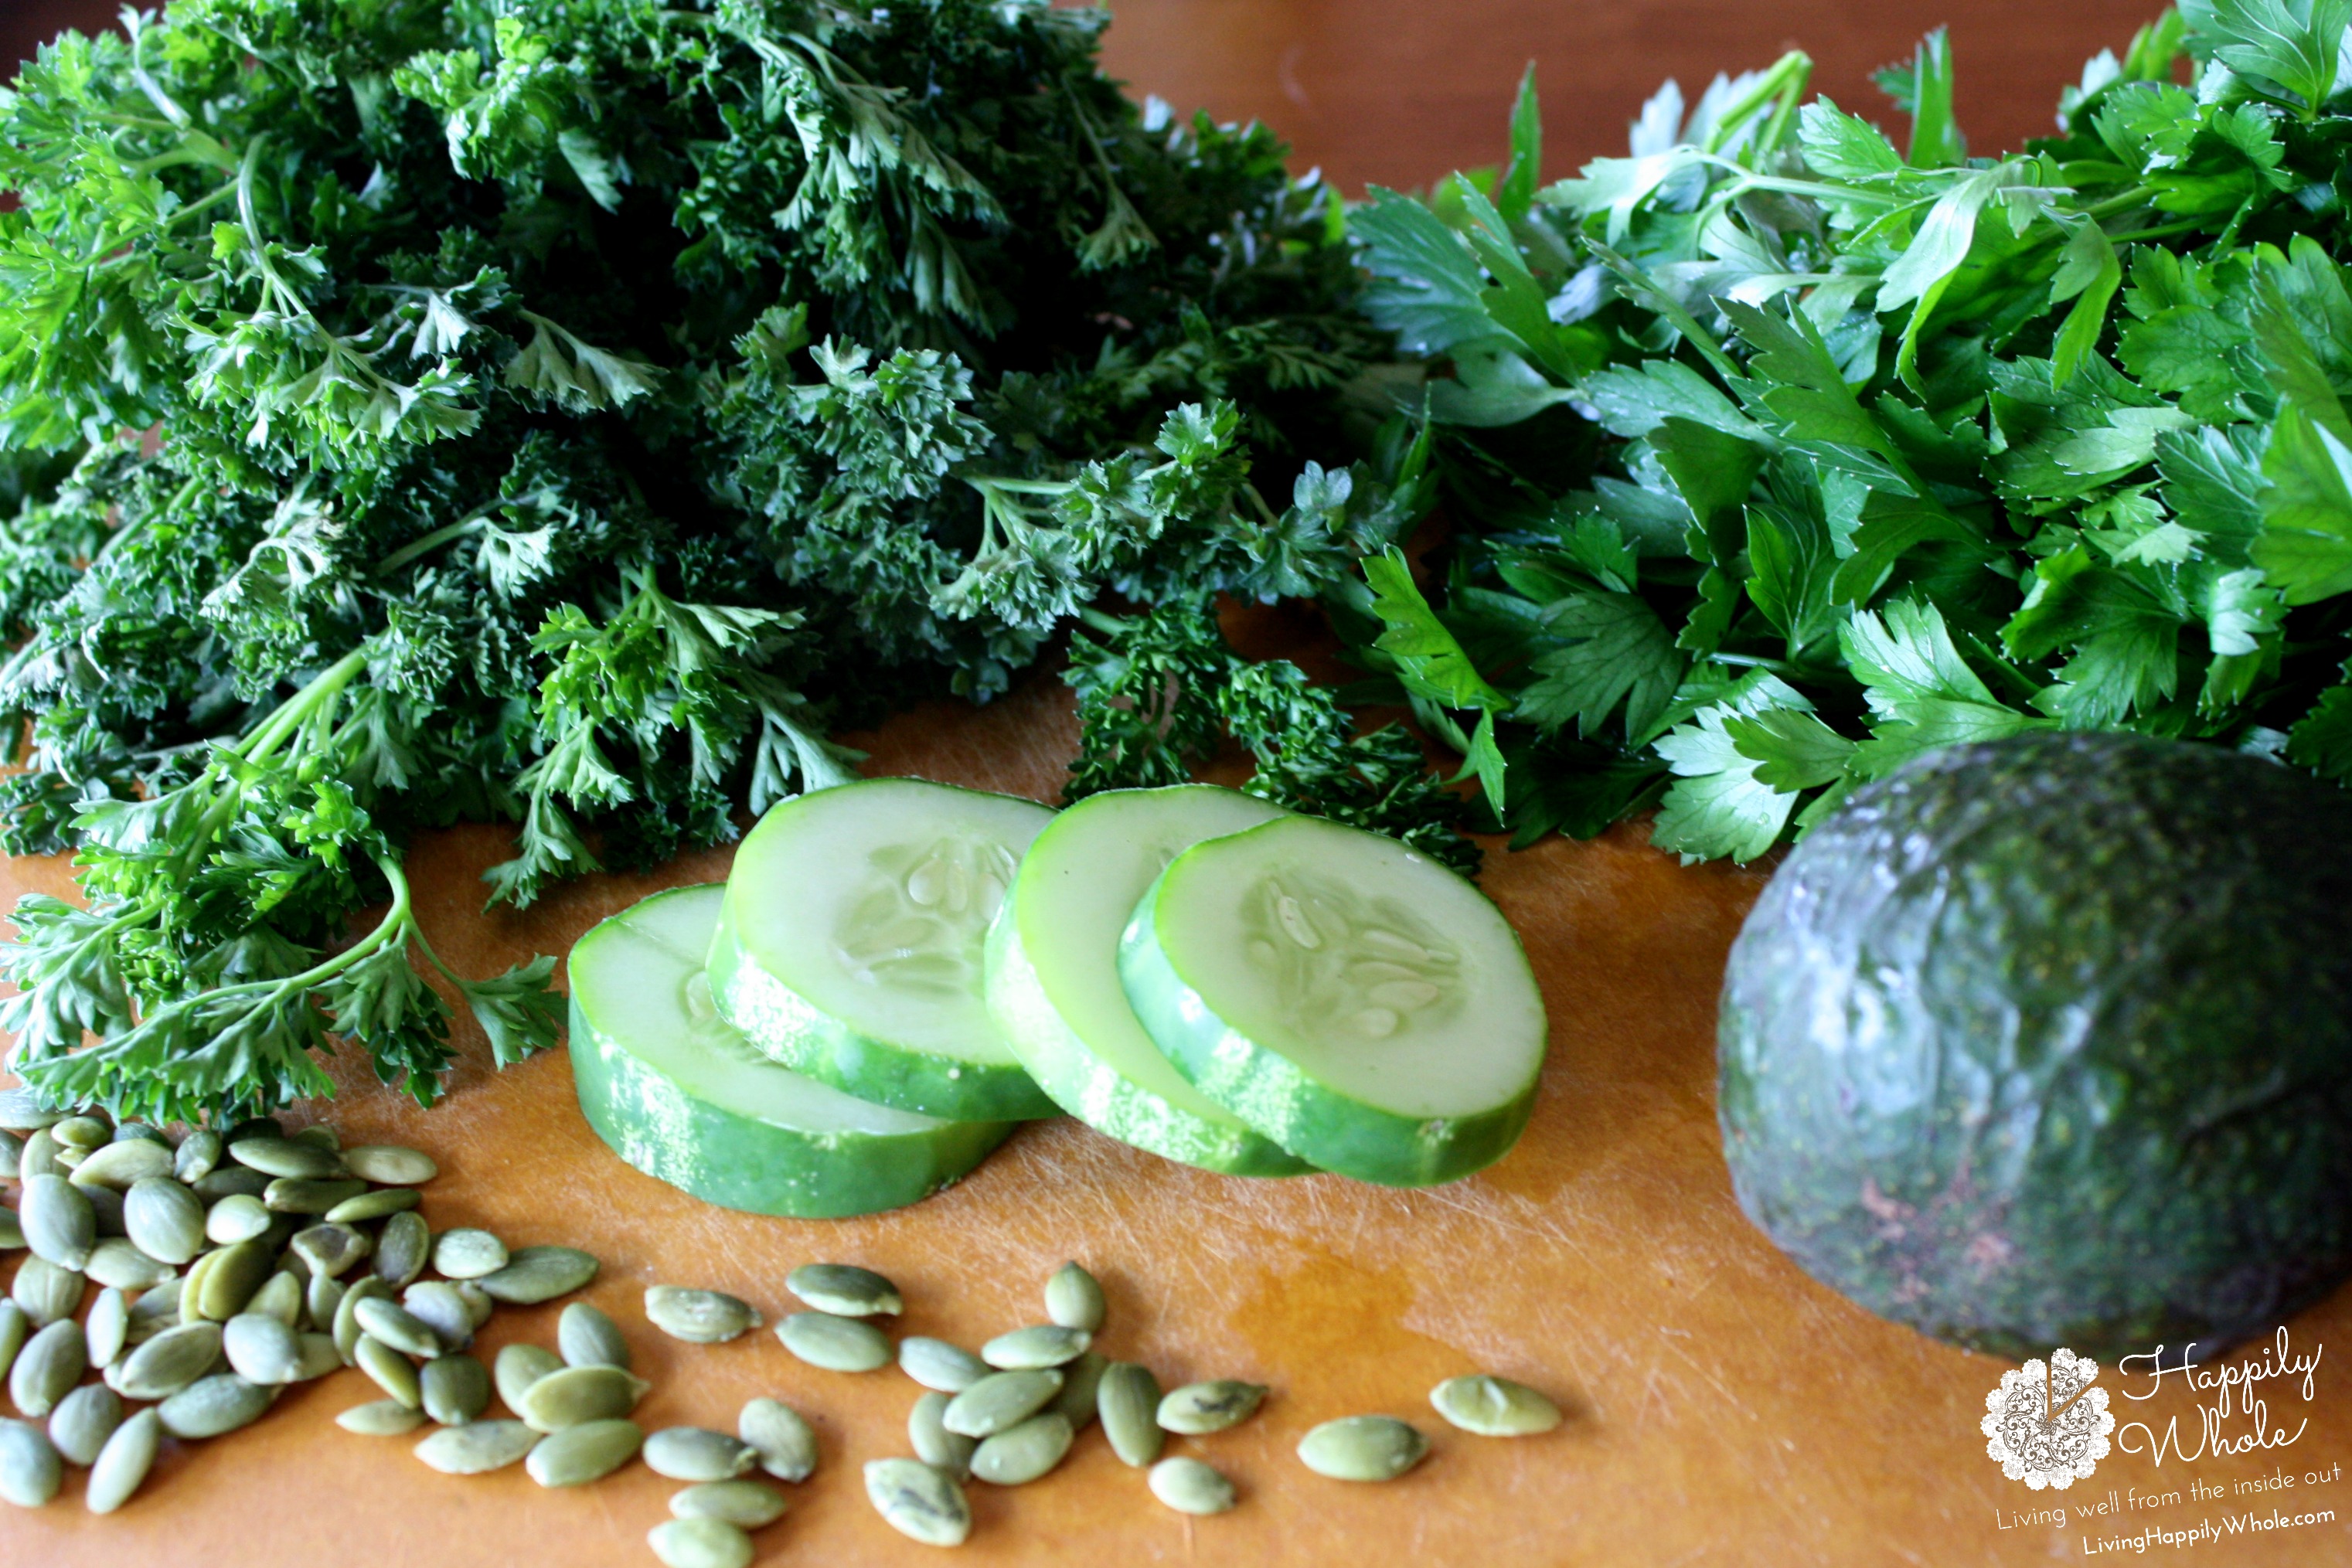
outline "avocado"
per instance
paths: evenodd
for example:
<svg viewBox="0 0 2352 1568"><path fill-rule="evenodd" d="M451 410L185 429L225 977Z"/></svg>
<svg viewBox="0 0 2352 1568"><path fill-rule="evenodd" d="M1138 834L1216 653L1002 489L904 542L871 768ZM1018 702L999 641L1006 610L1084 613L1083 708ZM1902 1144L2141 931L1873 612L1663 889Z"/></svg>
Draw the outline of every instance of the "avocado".
<svg viewBox="0 0 2352 1568"><path fill-rule="evenodd" d="M1735 1190L1748 1216L1807 1272L1879 1314L1967 1347L2020 1357L2064 1345L2101 1359L2166 1346L2200 1358L2282 1318L2352 1272L2352 796L2266 759L2214 747L2117 734L2046 733L1933 752L1859 789L1787 855L1732 948L1719 1015L1719 1116Z"/></svg>

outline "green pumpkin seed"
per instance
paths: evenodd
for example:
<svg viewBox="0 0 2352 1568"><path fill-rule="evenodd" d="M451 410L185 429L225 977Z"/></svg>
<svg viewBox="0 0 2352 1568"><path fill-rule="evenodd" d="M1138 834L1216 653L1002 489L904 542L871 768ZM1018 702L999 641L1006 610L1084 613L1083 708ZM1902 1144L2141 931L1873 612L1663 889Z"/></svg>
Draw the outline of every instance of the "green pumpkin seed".
<svg viewBox="0 0 2352 1568"><path fill-rule="evenodd" d="M331 1153L339 1153L341 1149L340 1136L331 1126L322 1123L315 1123L301 1127L289 1134L289 1141L322 1149Z"/></svg>
<svg viewBox="0 0 2352 1568"><path fill-rule="evenodd" d="M1447 1422L1460 1429L1482 1436L1505 1437L1539 1434L1559 1427L1563 1418L1559 1406L1538 1391L1511 1380L1483 1375L1453 1377L1434 1386L1430 1396L1432 1405Z"/></svg>
<svg viewBox="0 0 2352 1568"><path fill-rule="evenodd" d="M356 1366L393 1399L408 1407L418 1408L422 1404L421 1380L415 1366L409 1359L375 1338L362 1333L355 1346Z"/></svg>
<svg viewBox="0 0 2352 1568"><path fill-rule="evenodd" d="M36 1329L44 1328L78 1312L86 1285L80 1273L60 1267L35 1255L21 1261L11 1287L12 1298Z"/></svg>
<svg viewBox="0 0 2352 1568"><path fill-rule="evenodd" d="M1100 1379L1110 1363L1098 1353L1090 1350L1062 1368L1066 1385L1050 1407L1068 1420L1075 1431L1081 1431L1097 1418Z"/></svg>
<svg viewBox="0 0 2352 1568"><path fill-rule="evenodd" d="M636 1454L643 1441L642 1430L633 1422L623 1418L605 1418L568 1427L541 1438L530 1451L525 1464L530 1474L541 1486L552 1489L589 1483L613 1472Z"/></svg>
<svg viewBox="0 0 2352 1568"><path fill-rule="evenodd" d="M425 1364L420 1375L420 1393L424 1410L434 1421L451 1427L475 1422L487 1408L492 1393L489 1375L480 1361L471 1355L460 1354L445 1356Z"/></svg>
<svg viewBox="0 0 2352 1568"><path fill-rule="evenodd" d="M981 1350L982 1358L990 1365L1005 1370L1035 1370L1061 1366L1080 1357L1090 1346L1091 1335L1086 1331L1048 1324L1024 1327L990 1339Z"/></svg>
<svg viewBox="0 0 2352 1568"><path fill-rule="evenodd" d="M207 1215L205 1207L186 1186L168 1176L157 1176L136 1182L124 1197L125 1233L140 1250L170 1265L186 1265L203 1249L205 1241Z"/></svg>
<svg viewBox="0 0 2352 1568"><path fill-rule="evenodd" d="M1061 1371L1048 1369L1008 1371L992 1374L952 1397L941 1417L948 1431L983 1439L1013 1427L1045 1407L1060 1392L1066 1380Z"/></svg>
<svg viewBox="0 0 2352 1568"><path fill-rule="evenodd" d="M646 1437L641 1456L649 1469L668 1479L688 1482L709 1482L740 1478L758 1463L758 1451L734 1436L708 1429L688 1427L675 1427L654 1432Z"/></svg>
<svg viewBox="0 0 2352 1568"><path fill-rule="evenodd" d="M91 1204L96 1235L100 1239L128 1237L124 1213L125 1194L107 1187L93 1186L79 1189Z"/></svg>
<svg viewBox="0 0 2352 1568"><path fill-rule="evenodd" d="M295 1382L309 1382L342 1369L343 1364L332 1336L326 1333L304 1332L297 1334L299 1354Z"/></svg>
<svg viewBox="0 0 2352 1568"><path fill-rule="evenodd" d="M51 1323L31 1336L17 1354L9 1375L9 1396L21 1416L46 1417L81 1378L88 1368L86 1335L80 1324L68 1318Z"/></svg>
<svg viewBox="0 0 2352 1568"><path fill-rule="evenodd" d="M14 1209L0 1208L0 1251L27 1249L26 1239L16 1213Z"/></svg>
<svg viewBox="0 0 2352 1568"><path fill-rule="evenodd" d="M508 1249L496 1235L479 1228L461 1228L446 1231L437 1238L433 1248L433 1266L447 1280L480 1279L506 1267L509 1260Z"/></svg>
<svg viewBox="0 0 2352 1568"><path fill-rule="evenodd" d="M285 1177L270 1179L262 1195L265 1206L274 1213L300 1216L321 1216L367 1190L364 1183L350 1179L317 1179Z"/></svg>
<svg viewBox="0 0 2352 1568"><path fill-rule="evenodd" d="M279 1270L272 1274L248 1301L244 1310L247 1313L257 1313L274 1318L290 1329L297 1325L303 1311L305 1281L299 1273L286 1271L290 1267L299 1270L298 1265L281 1258Z"/></svg>
<svg viewBox="0 0 2352 1568"><path fill-rule="evenodd" d="M301 1347L294 1329L276 1316L248 1312L230 1318L223 1326L223 1350L234 1372L247 1382L260 1385L282 1385L296 1381L301 1366Z"/></svg>
<svg viewBox="0 0 2352 1568"><path fill-rule="evenodd" d="M1066 1262L1047 1280L1044 1293L1048 1320L1056 1325L1085 1331L1090 1334L1100 1332L1108 1311L1102 1287L1093 1275L1074 1260Z"/></svg>
<svg viewBox="0 0 2352 1568"><path fill-rule="evenodd" d="M217 1133L208 1129L202 1129L190 1133L180 1144L174 1154L173 1176L181 1182L192 1186L212 1173L218 1166L225 1153L226 1144Z"/></svg>
<svg viewBox="0 0 2352 1568"><path fill-rule="evenodd" d="M426 1418L421 1410L412 1408L394 1399L383 1399L354 1406L341 1413L336 1418L337 1425L345 1430L362 1436L385 1437L405 1435L424 1424Z"/></svg>
<svg viewBox="0 0 2352 1568"><path fill-rule="evenodd" d="M127 1342L130 1313L129 1299L121 1290L110 1287L100 1291L83 1322L90 1364L100 1369L110 1365L120 1356Z"/></svg>
<svg viewBox="0 0 2352 1568"><path fill-rule="evenodd" d="M85 1505L91 1513L109 1514L129 1500L142 1484L159 1450L163 1429L160 1414L152 1406L131 1416L110 1435L91 1468L85 1488Z"/></svg>
<svg viewBox="0 0 2352 1568"><path fill-rule="evenodd" d="M343 1164L352 1175L376 1184L396 1186L418 1186L434 1181L439 1174L436 1163L418 1150L396 1145L358 1145L341 1151Z"/></svg>
<svg viewBox="0 0 2352 1568"><path fill-rule="evenodd" d="M87 1266L96 1244L96 1218L89 1198L67 1179L53 1174L30 1177L22 1184L17 1218L26 1243L36 1256L64 1269L79 1271Z"/></svg>
<svg viewBox="0 0 2352 1568"><path fill-rule="evenodd" d="M380 1297L363 1300L356 1309L356 1320L364 1333L403 1354L427 1359L442 1354L445 1343L436 1330L399 1303Z"/></svg>
<svg viewBox="0 0 2352 1568"><path fill-rule="evenodd" d="M576 1301L564 1308L558 1320L558 1345L563 1361L573 1366L609 1365L627 1370L633 1365L630 1346L610 1317L590 1303Z"/></svg>
<svg viewBox="0 0 2352 1568"><path fill-rule="evenodd" d="M16 1133L0 1130L0 1179L17 1179L21 1174L21 1157L25 1140Z"/></svg>
<svg viewBox="0 0 2352 1568"><path fill-rule="evenodd" d="M102 1384L88 1384L70 1391L57 1406L49 1417L48 1437L62 1458L74 1466L87 1467L94 1463L104 1444L121 1423L125 1410L119 1394Z"/></svg>
<svg viewBox="0 0 2352 1568"><path fill-rule="evenodd" d="M18 1174L21 1180L46 1174L63 1174L65 1168L58 1161L58 1146L46 1127L32 1132L26 1140L18 1157Z"/></svg>
<svg viewBox="0 0 2352 1568"><path fill-rule="evenodd" d="M883 1520L901 1533L919 1542L943 1547L961 1545L970 1534L970 1508L960 1488L941 1473L917 1460L893 1458L870 1461L863 1469L868 1499Z"/></svg>
<svg viewBox="0 0 2352 1568"><path fill-rule="evenodd" d="M821 1263L799 1266L787 1276L786 1288L797 1298L821 1312L835 1316L853 1318L898 1314L904 1309L899 1291L887 1278L871 1270L850 1265Z"/></svg>
<svg viewBox="0 0 2352 1568"><path fill-rule="evenodd" d="M411 1210L393 1214L383 1224L377 1239L374 1268L376 1276L396 1291L420 1276L430 1257L431 1233L423 1218Z"/></svg>
<svg viewBox="0 0 2352 1568"><path fill-rule="evenodd" d="M1129 1363L1115 1363L1105 1368L1097 1389L1097 1407L1107 1438L1117 1456L1127 1465L1139 1468L1152 1464L1160 1456L1166 1437L1156 1417L1162 1395L1157 1379L1148 1367Z"/></svg>
<svg viewBox="0 0 2352 1568"><path fill-rule="evenodd" d="M70 1179L80 1187L101 1186L123 1193L142 1180L172 1176L175 1153L168 1146L136 1138L128 1142L110 1144L92 1151L74 1167Z"/></svg>
<svg viewBox="0 0 2352 1568"><path fill-rule="evenodd" d="M539 1442L541 1436L516 1419L473 1420L443 1427L417 1443L413 1450L416 1458L432 1469L451 1475L477 1475L503 1469L526 1458Z"/></svg>
<svg viewBox="0 0 2352 1568"><path fill-rule="evenodd" d="M373 1244L364 1233L348 1225L329 1222L313 1225L294 1234L289 1244L293 1253L302 1260L313 1277L339 1277L372 1252Z"/></svg>
<svg viewBox="0 0 2352 1568"><path fill-rule="evenodd" d="M1203 1435L1225 1430L1244 1421L1255 1412L1268 1391L1266 1386L1229 1379L1196 1383L1175 1389L1162 1398L1156 1413L1157 1423L1167 1431L1185 1435Z"/></svg>
<svg viewBox="0 0 2352 1568"><path fill-rule="evenodd" d="M754 1479L730 1479L690 1486L674 1494L668 1504L673 1516L680 1519L699 1518L717 1519L748 1531L760 1529L780 1518L790 1507L787 1499L773 1488Z"/></svg>
<svg viewBox="0 0 2352 1568"><path fill-rule="evenodd" d="M431 1281L412 1284L403 1295L400 1308L430 1330L440 1343L451 1349L464 1349L473 1339L474 1322L466 1301L456 1286L446 1281Z"/></svg>
<svg viewBox="0 0 2352 1568"><path fill-rule="evenodd" d="M62 1484L62 1466L60 1457L47 1437L37 1427L24 1421L0 1420L0 1499L22 1508L44 1507L58 1495Z"/></svg>
<svg viewBox="0 0 2352 1568"><path fill-rule="evenodd" d="M823 1369L844 1373L863 1373L890 1364L894 1355L888 1336L869 1323L821 1312L789 1313L777 1326L777 1335L787 1350L804 1363Z"/></svg>
<svg viewBox="0 0 2352 1568"><path fill-rule="evenodd" d="M191 1190L200 1198L210 1204L230 1196L247 1196L258 1198L267 1189L271 1179L258 1172L232 1164L221 1166L191 1184Z"/></svg>
<svg viewBox="0 0 2352 1568"><path fill-rule="evenodd" d="M566 1368L534 1381L514 1412L541 1433L551 1433L572 1427L628 1415L652 1385L618 1367L595 1365Z"/></svg>
<svg viewBox="0 0 2352 1568"><path fill-rule="evenodd" d="M344 1176L347 1166L340 1153L286 1138L255 1136L231 1142L226 1152L234 1161L271 1177L316 1181Z"/></svg>
<svg viewBox="0 0 2352 1568"><path fill-rule="evenodd" d="M958 1482L970 1475L971 1457L979 1440L946 1429L942 1420L950 1396L934 1389L920 1396L908 1416L908 1434L918 1458Z"/></svg>
<svg viewBox="0 0 2352 1568"><path fill-rule="evenodd" d="M308 1322L322 1330L331 1331L345 1289L341 1281L331 1276L314 1274L304 1290L304 1315Z"/></svg>
<svg viewBox="0 0 2352 1568"><path fill-rule="evenodd" d="M478 1329L488 1321L496 1310L497 1301L472 1281L457 1281L451 1287L466 1311L469 1327Z"/></svg>
<svg viewBox="0 0 2352 1568"><path fill-rule="evenodd" d="M28 1133L48 1128L68 1116L66 1111L47 1109L37 1093L28 1086L0 1090L0 1127L12 1131Z"/></svg>
<svg viewBox="0 0 2352 1568"><path fill-rule="evenodd" d="M347 1365L357 1365L356 1346L364 1333L357 1320L357 1307L365 1301L373 1298L389 1298L390 1287L380 1278L370 1276L355 1281L345 1291L337 1305L331 1331L339 1352Z"/></svg>
<svg viewBox="0 0 2352 1568"><path fill-rule="evenodd" d="M513 1250L506 1266L475 1281L494 1300L513 1304L536 1304L583 1288L593 1281L599 1269L596 1259L583 1250L559 1246L534 1246Z"/></svg>
<svg viewBox="0 0 2352 1568"><path fill-rule="evenodd" d="M1386 1481L1411 1470L1428 1453L1426 1436L1406 1422L1382 1414L1344 1417L1326 1422L1311 1429L1298 1444L1297 1456L1311 1470L1331 1479L1368 1482Z"/></svg>
<svg viewBox="0 0 2352 1568"><path fill-rule="evenodd" d="M690 1343L725 1343L763 1324L762 1315L747 1302L722 1291L661 1285L649 1288L645 1294L645 1311L649 1321L665 1333Z"/></svg>
<svg viewBox="0 0 2352 1568"><path fill-rule="evenodd" d="M1213 1515L1231 1510L1235 1504L1235 1490L1231 1481L1213 1468L1193 1458L1178 1457L1163 1459L1152 1466L1148 1475L1148 1484L1154 1496L1170 1508L1190 1515Z"/></svg>
<svg viewBox="0 0 2352 1568"><path fill-rule="evenodd" d="M156 1408L165 1432L184 1439L216 1437L249 1425L268 1410L274 1400L274 1391L230 1374L205 1377L163 1400Z"/></svg>
<svg viewBox="0 0 2352 1568"><path fill-rule="evenodd" d="M89 1150L102 1146L110 1141L110 1131L106 1123L88 1114L78 1114L55 1123L50 1129L53 1137L63 1146Z"/></svg>
<svg viewBox="0 0 2352 1568"><path fill-rule="evenodd" d="M106 1287L142 1291L174 1276L175 1271L171 1265L148 1256L125 1238L109 1237L98 1241L83 1271L89 1280Z"/></svg>
<svg viewBox="0 0 2352 1568"><path fill-rule="evenodd" d="M135 1349L122 1364L116 1385L124 1397L140 1400L160 1400L178 1392L211 1373L221 1357L224 1335L220 1325L202 1321L165 1330Z"/></svg>
<svg viewBox="0 0 2352 1568"><path fill-rule="evenodd" d="M0 1378L5 1378L13 1366L15 1359L32 1332L32 1324L22 1308L13 1301L0 1301Z"/></svg>
<svg viewBox="0 0 2352 1568"><path fill-rule="evenodd" d="M1063 1416L1049 1411L1034 1416L982 1441L971 1456L971 1473L976 1479L1004 1486L1026 1484L1045 1475L1057 1466L1067 1452L1075 1437L1071 1425Z"/></svg>
<svg viewBox="0 0 2352 1568"><path fill-rule="evenodd" d="M265 1237L239 1242L204 1256L197 1261L184 1287L182 1306L184 1316L224 1322L244 1310L272 1274L275 1260Z"/></svg>
<svg viewBox="0 0 2352 1568"><path fill-rule="evenodd" d="M816 1435L811 1424L793 1408L772 1398L760 1397L747 1402L739 1416L738 1435L757 1452L761 1469L770 1475L794 1484L805 1480L815 1469L820 1457Z"/></svg>
<svg viewBox="0 0 2352 1568"><path fill-rule="evenodd" d="M205 1236L213 1243L223 1247L259 1239L268 1234L274 1218L257 1197L248 1194L233 1194L215 1200L205 1217Z"/></svg>
<svg viewBox="0 0 2352 1568"><path fill-rule="evenodd" d="M158 1144L169 1149L173 1146L170 1138L163 1131L152 1124L135 1120L122 1123L114 1129L111 1141L119 1142L138 1139Z"/></svg>
<svg viewBox="0 0 2352 1568"><path fill-rule="evenodd" d="M691 1517L664 1521L647 1532L647 1541L656 1559L667 1568L748 1568L755 1552L751 1537L737 1525L715 1518Z"/></svg>
<svg viewBox="0 0 2352 1568"><path fill-rule="evenodd" d="M421 1202L421 1194L412 1187L384 1187L363 1193L337 1205L324 1214L323 1218L330 1223L354 1224L373 1220L416 1208Z"/></svg>
<svg viewBox="0 0 2352 1568"><path fill-rule="evenodd" d="M251 1138L284 1139L287 1131L276 1118L268 1116L256 1116L245 1119L230 1126L224 1134L226 1144L233 1145Z"/></svg>
<svg viewBox="0 0 2352 1568"><path fill-rule="evenodd" d="M130 1315L133 1343L142 1343L154 1332L177 1325L180 1320L180 1298L185 1283L181 1280L165 1281L141 1294L131 1303Z"/></svg>
<svg viewBox="0 0 2352 1568"><path fill-rule="evenodd" d="M564 1364L554 1354L540 1345L518 1343L501 1347L494 1361L494 1380L499 1397L510 1411L519 1411L525 1394L540 1378L562 1368Z"/></svg>
<svg viewBox="0 0 2352 1568"><path fill-rule="evenodd" d="M924 1387L950 1395L958 1394L991 1373L990 1366L974 1354L947 1341L923 1336L911 1336L898 1343L898 1363L901 1370Z"/></svg>

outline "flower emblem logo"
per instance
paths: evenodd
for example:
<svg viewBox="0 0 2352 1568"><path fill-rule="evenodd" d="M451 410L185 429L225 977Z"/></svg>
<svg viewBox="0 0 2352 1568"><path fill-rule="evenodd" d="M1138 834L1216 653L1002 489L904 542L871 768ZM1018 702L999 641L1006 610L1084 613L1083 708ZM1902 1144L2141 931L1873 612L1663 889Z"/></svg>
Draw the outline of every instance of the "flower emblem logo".
<svg viewBox="0 0 2352 1568"><path fill-rule="evenodd" d="M2065 1489L2093 1474L2097 1461L2107 1455L2116 1421L2108 1407L2107 1391L2094 1385L2099 1370L2095 1362L2061 1347L2045 1362L2038 1358L2003 1374L2000 1386L1988 1394L1980 1430L1988 1437L1987 1456L2001 1464L2005 1475L2035 1490Z"/></svg>

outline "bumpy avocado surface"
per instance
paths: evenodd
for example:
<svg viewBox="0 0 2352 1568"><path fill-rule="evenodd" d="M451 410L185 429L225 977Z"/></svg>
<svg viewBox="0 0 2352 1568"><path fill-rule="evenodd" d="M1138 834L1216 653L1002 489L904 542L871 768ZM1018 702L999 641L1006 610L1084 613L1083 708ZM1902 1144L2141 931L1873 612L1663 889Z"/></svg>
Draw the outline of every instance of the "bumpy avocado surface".
<svg viewBox="0 0 2352 1568"><path fill-rule="evenodd" d="M2352 797L2277 764L2215 747L2120 735L2046 734L1936 752L1860 790L1790 852L1751 913L1732 951L1719 1019L1719 1113L1737 1194L1749 1217L1808 1272L1878 1313L1975 1349L2029 1355L2063 1344L2098 1358L2193 1343L2198 1356L2271 1324L2352 1272Z"/></svg>

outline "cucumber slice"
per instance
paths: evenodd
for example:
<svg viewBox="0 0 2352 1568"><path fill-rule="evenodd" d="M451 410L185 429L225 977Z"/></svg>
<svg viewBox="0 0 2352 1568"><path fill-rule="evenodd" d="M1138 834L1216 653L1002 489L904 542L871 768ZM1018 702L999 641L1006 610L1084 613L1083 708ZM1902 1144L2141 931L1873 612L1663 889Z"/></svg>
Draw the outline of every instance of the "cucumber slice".
<svg viewBox="0 0 2352 1568"><path fill-rule="evenodd" d="M1054 813L1030 801L903 778L856 782L799 797L772 808L746 837L737 854L708 964L719 1012L775 1061L861 1099L950 1120L1008 1120L1056 1114L1058 1108L1030 1079L988 1012L982 995L985 933L1027 847Z"/></svg>
<svg viewBox="0 0 2352 1568"><path fill-rule="evenodd" d="M1498 1159L1518 1137L1530 1113L1547 1037L1543 1002L1518 940L1498 910L1465 880L1393 840L1315 819L1293 816L1197 845L1177 858L1145 894L1122 939L1118 964L1125 991L1151 1036L1185 1077L1257 1131L1319 1167L1371 1182L1414 1186L1455 1179Z"/></svg>
<svg viewBox="0 0 2352 1568"><path fill-rule="evenodd" d="M710 883L656 894L591 929L571 952L570 1050L582 1109L599 1135L632 1166L710 1203L753 1212L804 1218L840 1218L902 1207L949 1185L975 1166L1012 1129L1007 1123L952 1123L867 1103L775 1064L756 1051L715 1013L703 961L720 911L724 889Z"/></svg>
<svg viewBox="0 0 2352 1568"><path fill-rule="evenodd" d="M1237 791L1203 785L1098 793L1066 810L1031 845L987 940L986 997L991 1012L1034 1081L1066 1111L1108 1135L1170 1159L1227 1174L1285 1176L1312 1168L1210 1100L1173 1068L1145 1030L1120 987L1117 962L1120 936L1142 894L1174 856L1204 839L1242 831L1285 815L1281 809Z"/></svg>

